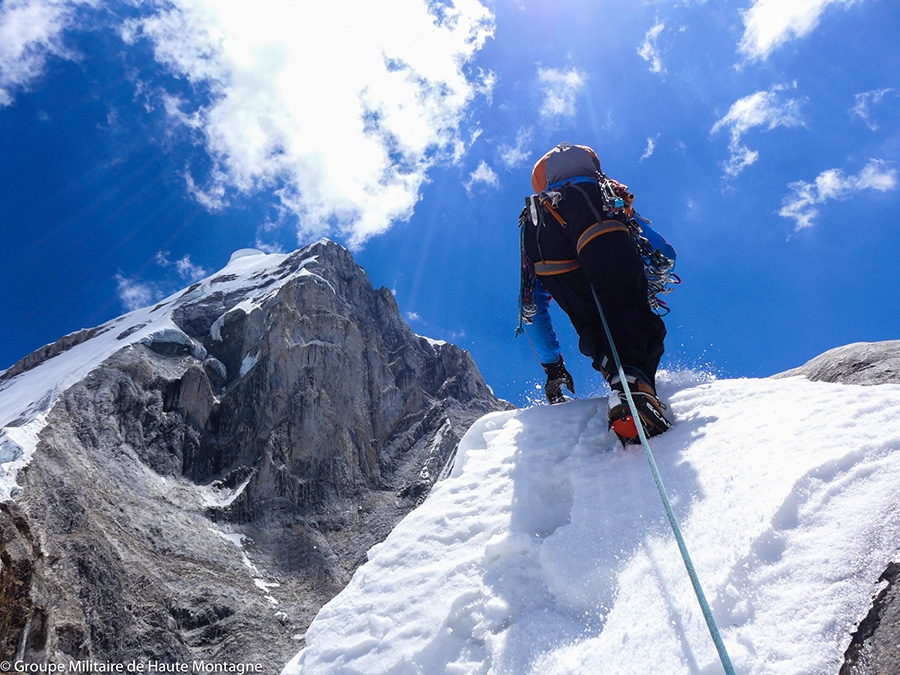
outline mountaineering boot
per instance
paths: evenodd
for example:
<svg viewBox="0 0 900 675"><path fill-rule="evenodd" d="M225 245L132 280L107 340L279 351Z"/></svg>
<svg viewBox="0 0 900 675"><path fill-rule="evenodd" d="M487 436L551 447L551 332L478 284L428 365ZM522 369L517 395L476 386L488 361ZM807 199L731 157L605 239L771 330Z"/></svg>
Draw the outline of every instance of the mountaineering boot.
<svg viewBox="0 0 900 675"><path fill-rule="evenodd" d="M663 433L672 427L672 422L666 417L666 406L659 400L652 386L641 377L626 373L626 380L646 435L649 438ZM609 426L625 444L639 443L639 435L625 393L623 383L617 374L609 382L611 391L608 401L608 414Z"/></svg>

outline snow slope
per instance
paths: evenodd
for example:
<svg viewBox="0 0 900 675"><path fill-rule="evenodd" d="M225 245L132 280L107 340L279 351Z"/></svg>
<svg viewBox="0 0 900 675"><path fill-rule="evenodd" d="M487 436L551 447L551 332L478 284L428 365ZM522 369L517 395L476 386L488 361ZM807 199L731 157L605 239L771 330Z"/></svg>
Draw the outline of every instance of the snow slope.
<svg viewBox="0 0 900 675"><path fill-rule="evenodd" d="M285 667L283 675L357 673L555 674L560 673L706 674L723 672L669 527L641 447L623 450L607 431L603 398L488 415L473 426L461 443L454 472L371 553L346 589L321 610L306 635L307 647ZM869 608L879 575L898 550L900 527L900 385L866 387L812 382L799 378L707 381L689 373L663 375L662 390L677 417L677 427L650 442L701 581L738 674L837 674L852 631Z"/></svg>

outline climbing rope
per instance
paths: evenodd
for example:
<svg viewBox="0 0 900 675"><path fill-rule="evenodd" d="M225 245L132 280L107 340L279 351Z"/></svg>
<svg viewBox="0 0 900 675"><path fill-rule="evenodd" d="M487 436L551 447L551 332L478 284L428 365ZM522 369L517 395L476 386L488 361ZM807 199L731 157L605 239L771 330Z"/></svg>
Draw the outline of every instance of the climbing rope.
<svg viewBox="0 0 900 675"><path fill-rule="evenodd" d="M606 335L619 377L624 386L624 391L636 428L670 524L705 620L725 671L726 675L734 675L735 672L706 598L683 537L650 447L627 381L625 372L617 352L609 326L596 292L592 284L591 289Z"/></svg>

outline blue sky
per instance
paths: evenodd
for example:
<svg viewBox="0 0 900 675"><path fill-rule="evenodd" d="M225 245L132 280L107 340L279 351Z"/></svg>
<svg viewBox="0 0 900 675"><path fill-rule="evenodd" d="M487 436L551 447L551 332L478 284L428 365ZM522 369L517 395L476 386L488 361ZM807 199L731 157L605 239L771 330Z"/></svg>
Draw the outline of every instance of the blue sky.
<svg viewBox="0 0 900 675"><path fill-rule="evenodd" d="M900 157L900 7L888 0L588 1L345 2L190 0L103 3L99 0L1 0L0 13L0 211L5 265L0 270L0 369L62 335L154 301L224 266L233 250L248 247L287 252L325 235L350 247L376 286L389 287L414 331L468 348L496 393L520 405L532 399L543 376L525 338L514 339L518 277L517 222L533 162L561 140L593 146L606 172L635 191L637 208L676 246L682 285L671 295L665 367L703 367L726 377L765 376L800 364L827 349L855 341L897 339L895 262L900 256L898 169ZM559 316L565 351L580 395L596 393L602 386Z"/></svg>

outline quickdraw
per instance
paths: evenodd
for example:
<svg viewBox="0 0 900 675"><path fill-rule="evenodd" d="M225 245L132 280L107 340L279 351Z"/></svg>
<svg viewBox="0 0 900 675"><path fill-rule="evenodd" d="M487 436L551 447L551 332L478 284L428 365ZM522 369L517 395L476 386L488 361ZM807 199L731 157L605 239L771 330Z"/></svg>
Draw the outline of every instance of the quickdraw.
<svg viewBox="0 0 900 675"><path fill-rule="evenodd" d="M666 255L645 236L645 229L650 227L651 221L634 212L633 217L628 220L627 224L635 249L641 257L644 263L644 270L648 285L648 302L652 309L661 317L669 314L670 310L665 301L659 296L666 295L674 290L673 286L681 284L681 278L672 271L675 264L674 258Z"/></svg>

